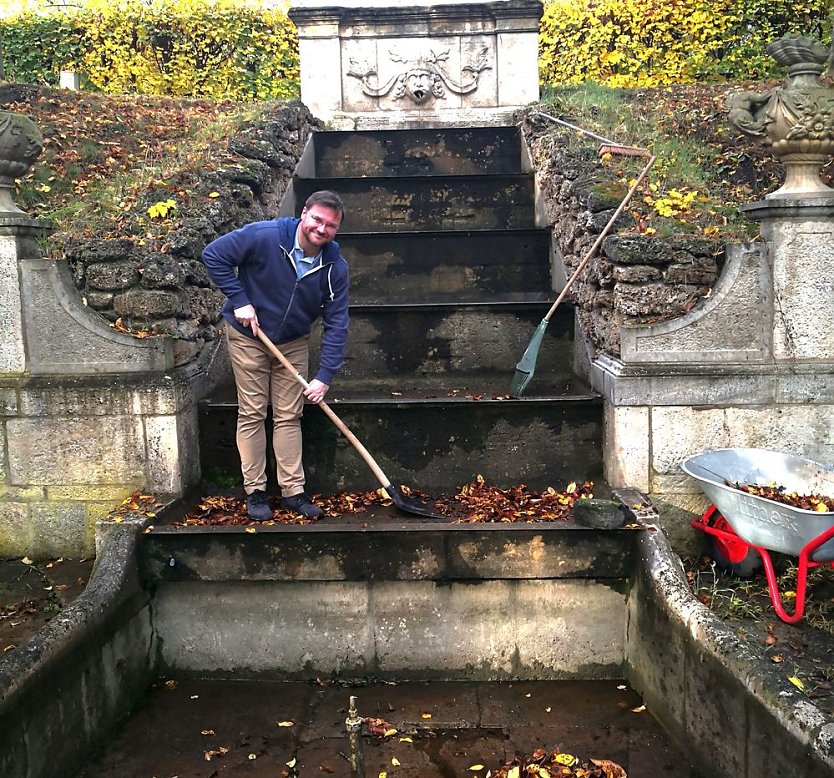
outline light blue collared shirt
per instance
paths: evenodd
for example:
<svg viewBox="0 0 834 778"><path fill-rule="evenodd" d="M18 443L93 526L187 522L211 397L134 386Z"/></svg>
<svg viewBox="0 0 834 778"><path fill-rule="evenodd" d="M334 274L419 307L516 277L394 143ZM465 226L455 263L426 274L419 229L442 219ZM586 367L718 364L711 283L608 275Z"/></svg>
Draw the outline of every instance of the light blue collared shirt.
<svg viewBox="0 0 834 778"><path fill-rule="evenodd" d="M295 260L297 277L299 279L305 274L321 263L322 253L320 250L314 257L304 256L304 252L299 243L297 231L296 233L293 252L293 256Z"/></svg>

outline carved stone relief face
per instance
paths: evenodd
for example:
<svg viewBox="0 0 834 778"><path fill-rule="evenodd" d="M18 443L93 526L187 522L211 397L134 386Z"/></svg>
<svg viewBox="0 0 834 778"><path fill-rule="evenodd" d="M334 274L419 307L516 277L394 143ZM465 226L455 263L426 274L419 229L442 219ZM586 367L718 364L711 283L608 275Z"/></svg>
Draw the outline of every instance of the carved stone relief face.
<svg viewBox="0 0 834 778"><path fill-rule="evenodd" d="M461 67L461 76L458 81L446 71L444 63L448 62L450 55L448 48L438 51L430 50L423 55L410 58L393 51L389 51L390 60L401 68L387 82L379 83L377 64L350 58L346 75L360 79L362 92L368 96L377 98L391 94L394 101L406 96L417 105L423 105L433 97L440 99L445 97L447 89L458 95L468 94L476 90L481 72L492 67L488 62L489 50L484 46L472 53L472 59Z"/></svg>
<svg viewBox="0 0 834 778"><path fill-rule="evenodd" d="M417 104L421 104L427 101L432 95L432 91L434 80L434 75L426 69L411 69L406 74L406 87L412 100Z"/></svg>

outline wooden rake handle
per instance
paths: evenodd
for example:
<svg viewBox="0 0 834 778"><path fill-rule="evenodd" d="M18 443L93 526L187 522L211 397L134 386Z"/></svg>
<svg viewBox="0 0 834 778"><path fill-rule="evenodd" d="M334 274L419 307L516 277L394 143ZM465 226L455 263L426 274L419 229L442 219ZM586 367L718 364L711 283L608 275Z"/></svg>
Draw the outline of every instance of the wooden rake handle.
<svg viewBox="0 0 834 778"><path fill-rule="evenodd" d="M323 400L316 404L322 409L332 422L354 447L384 488L390 488L390 481L370 453L356 436L334 411ZM259 327L257 336L275 357L294 377L306 390L310 385L302 375L296 370L292 364Z"/></svg>
<svg viewBox="0 0 834 778"><path fill-rule="evenodd" d="M569 278L564 287L547 313L543 320L548 322L580 274L594 255L633 196L639 186L646 176L656 160L656 156L651 155L648 161L608 222L593 244Z"/></svg>

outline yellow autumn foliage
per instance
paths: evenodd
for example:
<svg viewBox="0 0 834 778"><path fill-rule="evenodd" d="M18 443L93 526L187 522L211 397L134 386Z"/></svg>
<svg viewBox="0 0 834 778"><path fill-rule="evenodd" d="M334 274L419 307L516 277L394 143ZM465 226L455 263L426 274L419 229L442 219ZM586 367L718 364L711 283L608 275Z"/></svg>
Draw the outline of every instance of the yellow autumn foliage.
<svg viewBox="0 0 834 778"><path fill-rule="evenodd" d="M299 72L297 30L281 7L263 8L236 0L91 0L66 14L39 15L26 13L3 24L6 65L10 75L21 79L54 82L60 69L71 69L83 73L85 87L105 92L255 100L292 98L298 95ZM32 48L32 41L43 41L44 45Z"/></svg>
<svg viewBox="0 0 834 778"><path fill-rule="evenodd" d="M765 53L765 44L785 34L803 34L830 40L829 0L548 0L545 5L539 36L541 82L546 85L560 86L593 81L613 87L644 87L709 79L733 79L764 78L776 73L775 64Z"/></svg>

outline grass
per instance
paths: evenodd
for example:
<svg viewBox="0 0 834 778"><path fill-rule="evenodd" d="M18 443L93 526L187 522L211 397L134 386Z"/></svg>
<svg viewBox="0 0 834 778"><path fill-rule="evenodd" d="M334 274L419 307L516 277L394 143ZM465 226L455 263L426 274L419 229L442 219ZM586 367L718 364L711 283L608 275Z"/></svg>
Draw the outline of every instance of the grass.
<svg viewBox="0 0 834 778"><path fill-rule="evenodd" d="M756 595L760 592L760 586L747 580L733 579L723 574L712 561L707 566L694 570L692 585L693 593L718 616L723 619L761 619L763 615L763 608Z"/></svg>
<svg viewBox="0 0 834 778"><path fill-rule="evenodd" d="M690 561L688 567L690 584L695 595L720 617L726 619L746 619L759 620L775 618L764 572L759 572L751 579L740 579L722 572L711 559L705 558L696 562ZM808 570L806 581L806 599L803 623L811 628L834 636L834 569L829 565L819 565ZM777 570L777 584L786 610L790 612L794 610L798 570L797 559L774 554L774 564Z"/></svg>
<svg viewBox="0 0 834 778"><path fill-rule="evenodd" d="M148 201L172 199L199 212L203 206L199 194L189 182L238 159L228 151L228 142L247 121L268 116L271 105L235 104L230 102L129 96L107 96L95 93L25 87L20 96L27 98L2 105L6 109L26 114L36 122L44 137L44 151L31 171L17 182L17 204L33 216L50 220L57 227L46 243L48 256L62 257L65 244L73 238L151 238L170 229L171 224L157 224L147 216Z"/></svg>
<svg viewBox="0 0 834 778"><path fill-rule="evenodd" d="M47 242L52 256L61 256L63 247L72 236L110 238L146 235L161 228L146 215L149 203L174 198L181 214L185 206L198 213L204 205L191 182L202 174L237 161L227 149L228 142L245 124L265 119L278 103L248 104L217 101L106 95L26 87L34 96L2 107L25 113L38 124L45 138L45 151L31 172L18 182L18 203L33 216L51 219L58 226ZM724 104L734 85L691 85L635 90L616 89L588 83L559 89L546 88L538 109L617 142L651 149L657 158L648 183L632 202L633 231L662 236L684 232L732 242L754 238L756 227L739 215L739 204L757 199L776 188L782 171L764 149L728 126ZM617 157L608 161L602 186L624 190L643 165L642 159ZM595 155L595 142L553 124L553 142ZM770 85L744 85L762 91Z"/></svg>
<svg viewBox="0 0 834 778"><path fill-rule="evenodd" d="M631 210L635 225L632 231L663 236L675 233L693 233L728 242L745 242L756 237L758 227L741 215L739 205L761 198L778 187L782 176L781 166L762 145L731 127L726 120L726 99L737 87L731 84L707 85L681 85L633 90L614 89L588 82L580 86L543 90L542 111L618 143L649 149L657 158L647 185L633 202ZM640 168L640 160L628 161L616 157L608 166L624 188ZM551 131L559 143L574 145L590 142L555 124ZM766 91L772 84L746 85L747 89ZM830 162L824 174L830 178L834 171Z"/></svg>

